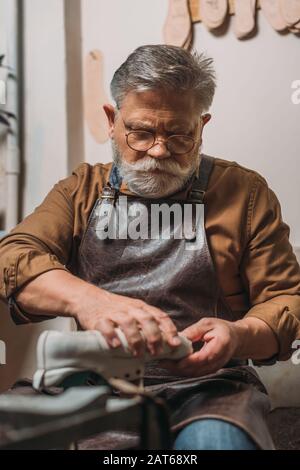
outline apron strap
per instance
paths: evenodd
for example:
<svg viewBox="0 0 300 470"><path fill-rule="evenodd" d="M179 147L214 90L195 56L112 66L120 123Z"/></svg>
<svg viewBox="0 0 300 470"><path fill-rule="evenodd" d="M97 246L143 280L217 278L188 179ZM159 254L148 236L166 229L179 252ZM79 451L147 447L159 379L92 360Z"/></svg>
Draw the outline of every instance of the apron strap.
<svg viewBox="0 0 300 470"><path fill-rule="evenodd" d="M113 162L113 164L111 168L109 176L109 180L102 189L102 190L99 197L107 204L109 204L113 206L117 197L122 181L117 167Z"/></svg>
<svg viewBox="0 0 300 470"><path fill-rule="evenodd" d="M120 188L122 183L122 178L120 174L117 166L113 163L110 173L109 178L109 182L112 188L113 188L118 191L119 191Z"/></svg>
<svg viewBox="0 0 300 470"><path fill-rule="evenodd" d="M214 165L215 158L207 155L202 154L199 170L199 175L195 178L190 192L189 199L192 202L203 203L205 193L208 186L210 175Z"/></svg>

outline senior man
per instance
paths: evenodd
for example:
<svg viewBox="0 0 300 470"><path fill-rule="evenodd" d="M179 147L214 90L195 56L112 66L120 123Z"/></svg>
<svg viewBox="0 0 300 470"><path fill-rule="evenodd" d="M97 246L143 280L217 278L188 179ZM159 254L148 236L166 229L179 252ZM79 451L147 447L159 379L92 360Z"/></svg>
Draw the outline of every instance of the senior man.
<svg viewBox="0 0 300 470"><path fill-rule="evenodd" d="M137 48L116 71L111 83L111 90L116 106L105 104L104 108L109 124L113 163L92 165L83 163L67 178L57 183L40 205L1 241L0 252L1 297L8 301L12 317L16 323L34 322L57 316L74 317L81 329L101 330L112 348L120 344L114 328L118 326L124 331L133 354L142 355L145 344L154 357L146 369L145 386L169 402L175 449L253 449L274 447L264 420L269 404L266 392L253 369L247 365L247 358L266 364L290 358L293 340L300 337L300 270L289 241L289 228L282 220L279 202L263 177L238 163L202 155L201 150L203 129L211 117L207 112L212 102L216 83L212 59L173 46L151 45ZM115 207L127 215L136 209L144 215L138 226L158 224L158 237L103 236L103 214L110 214ZM183 237L175 237L175 217L170 219L170 237L162 237L162 223L152 220L150 208L155 204L171 206L172 202L183 208L192 207L190 226L183 228ZM178 333L187 336L194 344L194 353L178 362L154 360L164 340L174 347L178 344ZM126 206L120 203L121 197L126 198Z"/></svg>

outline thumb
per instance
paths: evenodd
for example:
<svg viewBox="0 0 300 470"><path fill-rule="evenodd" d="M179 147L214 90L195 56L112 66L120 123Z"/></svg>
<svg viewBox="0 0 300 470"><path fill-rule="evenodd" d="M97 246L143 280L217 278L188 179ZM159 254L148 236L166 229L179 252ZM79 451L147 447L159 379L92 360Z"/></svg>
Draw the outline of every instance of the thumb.
<svg viewBox="0 0 300 470"><path fill-rule="evenodd" d="M202 340L204 335L210 330L213 328L210 324L209 326L206 324L208 323L201 321L205 319L201 319L201 320L191 325L179 333L186 337L193 342L200 340Z"/></svg>

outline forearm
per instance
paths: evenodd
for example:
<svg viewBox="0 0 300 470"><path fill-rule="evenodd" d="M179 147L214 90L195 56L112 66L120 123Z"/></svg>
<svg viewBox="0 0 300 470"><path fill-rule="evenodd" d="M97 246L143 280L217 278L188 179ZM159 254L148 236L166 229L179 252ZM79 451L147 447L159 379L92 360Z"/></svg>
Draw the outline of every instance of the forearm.
<svg viewBox="0 0 300 470"><path fill-rule="evenodd" d="M166 340L171 347L178 346L181 340L177 336L177 328L164 312L138 299L116 294L79 279L67 271L63 270L51 270L40 275L27 284L15 296L19 306L28 314L49 317L53 316L74 317L83 330L97 330L102 333L111 347L118 347L121 343L116 331L116 327L121 328L126 336L129 347L134 354L143 354L146 341L148 350L153 354L158 354L163 340Z"/></svg>
<svg viewBox="0 0 300 470"><path fill-rule="evenodd" d="M234 322L234 323L238 339L237 342L237 347L234 356L235 358L244 359L265 360L271 358L279 352L279 346L277 338L271 328L262 320L252 317L247 318Z"/></svg>
<svg viewBox="0 0 300 470"><path fill-rule="evenodd" d="M64 270L54 269L40 275L30 282L15 295L15 298L21 308L29 314L38 315L72 317L76 317L80 309L80 305L88 295L99 296L99 302L102 295L106 292L84 281L68 272Z"/></svg>

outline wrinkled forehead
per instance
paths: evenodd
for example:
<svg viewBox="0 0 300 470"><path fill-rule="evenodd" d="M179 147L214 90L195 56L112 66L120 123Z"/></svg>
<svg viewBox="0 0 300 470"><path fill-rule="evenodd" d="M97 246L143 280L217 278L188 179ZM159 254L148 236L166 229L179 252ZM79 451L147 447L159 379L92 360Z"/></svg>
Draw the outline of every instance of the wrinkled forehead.
<svg viewBox="0 0 300 470"><path fill-rule="evenodd" d="M122 103L121 109L122 115L128 125L137 125L154 126L162 122L173 128L182 128L196 123L200 118L200 114L199 107L196 105L193 94L189 92L180 93L160 91L149 90L141 92L129 92L125 97Z"/></svg>

